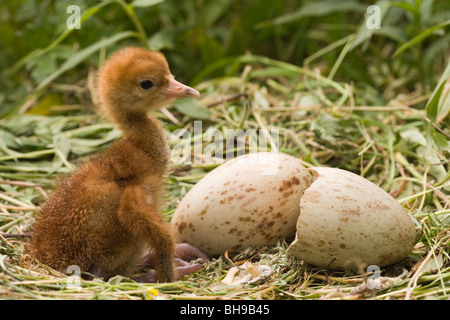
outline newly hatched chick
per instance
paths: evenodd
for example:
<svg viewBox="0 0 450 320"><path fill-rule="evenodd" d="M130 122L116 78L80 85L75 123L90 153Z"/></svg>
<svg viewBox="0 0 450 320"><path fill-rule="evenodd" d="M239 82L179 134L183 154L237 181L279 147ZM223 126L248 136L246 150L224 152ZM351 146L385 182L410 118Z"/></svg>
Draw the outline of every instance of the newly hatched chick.
<svg viewBox="0 0 450 320"><path fill-rule="evenodd" d="M169 155L169 151L160 121L147 113L151 110L162 107L177 98L200 96L197 91L176 81L170 72L167 61L162 54L134 47L120 50L112 55L105 63L98 74L98 97L105 115L123 131L123 137L106 151L75 171L70 177L62 181L43 206L32 227L32 233L28 247L30 254L41 262L63 272L71 265L76 265L82 270L107 279L116 275L132 276L151 246L155 253L155 266L158 282L168 282L176 279L174 264L175 241L170 229L159 213Z"/></svg>

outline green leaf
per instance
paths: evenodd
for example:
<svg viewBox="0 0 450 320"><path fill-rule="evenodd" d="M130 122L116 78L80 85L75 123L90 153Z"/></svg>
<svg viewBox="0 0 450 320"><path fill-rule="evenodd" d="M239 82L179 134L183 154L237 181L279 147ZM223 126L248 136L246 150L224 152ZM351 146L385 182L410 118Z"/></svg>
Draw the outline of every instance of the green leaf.
<svg viewBox="0 0 450 320"><path fill-rule="evenodd" d="M288 23L309 17L317 17L326 15L337 12L354 11L363 11L368 7L356 1L349 0L345 1L324 0L326 1L322 1L309 3L303 6L298 10L278 17L272 20L263 22L257 25L256 28L260 28L283 24Z"/></svg>
<svg viewBox="0 0 450 320"><path fill-rule="evenodd" d="M78 156L85 155L91 153L100 151L105 146L121 137L122 133L118 130L112 130L104 134L102 138L88 139L70 138L70 142L72 146L72 153Z"/></svg>
<svg viewBox="0 0 450 320"><path fill-rule="evenodd" d="M51 173L58 172L61 167L63 167L64 164L68 164L67 158L71 150L71 144L69 140L65 135L60 133L60 134L55 135L53 138L53 142L52 144L55 150L55 155L52 162L51 167L52 171L49 172ZM69 167L72 168L72 166Z"/></svg>
<svg viewBox="0 0 450 320"><path fill-rule="evenodd" d="M44 55L52 50L73 32L78 29L67 29L59 35L53 42L46 47L37 49L29 53L18 61L10 68L5 71L6 74L11 74L17 72L17 70L26 64L34 59L37 59ZM97 13L101 8L113 2L112 0L104 1L100 3L91 7L84 11L80 18L80 22L81 24Z"/></svg>
<svg viewBox="0 0 450 320"><path fill-rule="evenodd" d="M411 3L405 2L392 2L392 6L395 6L404 9L404 10L409 12L414 15L417 16L420 14L419 7L415 6Z"/></svg>
<svg viewBox="0 0 450 320"><path fill-rule="evenodd" d="M64 103L63 98L61 94L55 94L53 93L46 96L40 100L38 104L31 108L27 113L30 114L44 115L51 114L50 108L53 106L63 105Z"/></svg>
<svg viewBox="0 0 450 320"><path fill-rule="evenodd" d="M147 7L156 5L161 3L165 1L166 0L136 0L131 3L131 5L134 7Z"/></svg>
<svg viewBox="0 0 450 320"><path fill-rule="evenodd" d="M199 105L196 98L186 98L178 100L177 100L174 105L175 108L180 112L193 119L208 120L212 114L211 111L206 108Z"/></svg>
<svg viewBox="0 0 450 320"><path fill-rule="evenodd" d="M41 82L28 96L27 100L37 99L42 93L43 89L49 85L53 81L65 72L75 67L86 59L91 55L102 48L106 47L114 43L126 38L133 37L140 37L136 32L128 31L124 31L108 38L98 41L75 54L68 59L54 72L41 81ZM22 107L19 105L14 108L16 109Z"/></svg>
<svg viewBox="0 0 450 320"><path fill-rule="evenodd" d="M430 99L427 104L426 109L428 118L432 119L430 120L435 120L437 116L440 97L443 91L445 84L445 82L441 82L435 89Z"/></svg>
<svg viewBox="0 0 450 320"><path fill-rule="evenodd" d="M422 272L426 273L435 272L442 267L444 263L443 260L442 255L437 255L432 259L428 260L422 267Z"/></svg>
<svg viewBox="0 0 450 320"><path fill-rule="evenodd" d="M121 40L128 37L137 36L136 32L125 31L108 38L99 41L89 46L75 54L67 60L63 64L58 70L43 80L38 87L36 87L35 91L38 91L44 88L59 76L65 72L73 68L83 61L91 55L102 48L112 44Z"/></svg>
<svg viewBox="0 0 450 320"><path fill-rule="evenodd" d="M148 40L148 45L151 50L159 51L163 49L174 49L175 47L176 30L168 29L169 30L164 29L153 34Z"/></svg>
<svg viewBox="0 0 450 320"><path fill-rule="evenodd" d="M7 131L1 130L0 128L0 155L4 154L7 155L16 155L21 154L11 149L17 149L21 146L20 145L17 140L17 139L14 135Z"/></svg>
<svg viewBox="0 0 450 320"><path fill-rule="evenodd" d="M446 99L441 100L441 96L447 81L450 77L450 62L449 62L444 72L440 78L430 98L427 103L426 107L427 116L430 122L436 122L438 119L438 117L443 117L445 114L444 108L446 107L445 101ZM447 138L442 134L438 132L435 128L428 124L428 128L427 132L439 150L440 149L445 150L449 150L450 144Z"/></svg>
<svg viewBox="0 0 450 320"><path fill-rule="evenodd" d="M74 138L86 138L95 137L103 135L108 132L115 129L115 125L107 123L99 123L91 125L79 127L79 128L68 130L64 132L67 137Z"/></svg>
<svg viewBox="0 0 450 320"><path fill-rule="evenodd" d="M421 42L426 38L433 34L434 32L438 30L446 27L450 24L450 20L448 20L444 22L429 28L425 30L415 37L398 48L394 54L394 58L398 56L399 54L413 46Z"/></svg>
<svg viewBox="0 0 450 320"><path fill-rule="evenodd" d="M411 145L419 145L426 146L427 144L426 138L421 133L418 128L414 127L412 127L400 132L400 135L404 141Z"/></svg>
<svg viewBox="0 0 450 320"><path fill-rule="evenodd" d="M432 121L436 121L436 119L439 113L439 102L446 82L450 77L450 62L449 62L444 72L438 82L426 106L427 117Z"/></svg>
<svg viewBox="0 0 450 320"><path fill-rule="evenodd" d="M445 150L450 151L450 143L447 137L437 131L433 128L430 128L430 133L431 137L437 148L437 149L441 150Z"/></svg>

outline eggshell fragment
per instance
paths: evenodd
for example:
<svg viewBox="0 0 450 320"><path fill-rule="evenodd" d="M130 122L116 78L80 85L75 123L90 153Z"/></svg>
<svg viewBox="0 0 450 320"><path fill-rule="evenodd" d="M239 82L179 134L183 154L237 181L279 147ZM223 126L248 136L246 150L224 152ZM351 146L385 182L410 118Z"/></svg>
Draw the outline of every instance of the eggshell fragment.
<svg viewBox="0 0 450 320"><path fill-rule="evenodd" d="M280 153L262 152L244 155L236 158L214 169L201 180L187 193L178 206L171 220L171 225L179 241L190 243L209 255L219 255L224 253L228 250L237 250L251 245L258 246L275 244L277 240L295 236L296 223L300 209L299 202L304 190L313 182L313 177L296 158Z"/></svg>
<svg viewBox="0 0 450 320"><path fill-rule="evenodd" d="M355 269L370 265L385 266L398 262L407 256L415 244L416 232L415 225L412 219L403 207L390 195L370 181L350 172L334 168L313 168L317 173L317 178L305 192L300 202L300 212L297 224L297 231L296 238L290 246L289 251L292 255L306 262L316 266L338 270Z"/></svg>

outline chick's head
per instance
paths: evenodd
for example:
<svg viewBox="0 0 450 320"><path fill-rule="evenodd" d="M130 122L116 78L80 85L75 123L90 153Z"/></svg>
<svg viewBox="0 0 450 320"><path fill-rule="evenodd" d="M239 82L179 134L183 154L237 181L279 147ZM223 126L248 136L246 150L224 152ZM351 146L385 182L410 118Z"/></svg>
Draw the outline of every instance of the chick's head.
<svg viewBox="0 0 450 320"><path fill-rule="evenodd" d="M97 84L98 98L104 112L114 118L124 113L142 113L154 109L160 108L168 104L177 98L188 97L199 97L198 91L175 80L171 73L166 59L163 54L156 52L134 47L130 47L119 51L111 55L109 59L103 65L98 74Z"/></svg>

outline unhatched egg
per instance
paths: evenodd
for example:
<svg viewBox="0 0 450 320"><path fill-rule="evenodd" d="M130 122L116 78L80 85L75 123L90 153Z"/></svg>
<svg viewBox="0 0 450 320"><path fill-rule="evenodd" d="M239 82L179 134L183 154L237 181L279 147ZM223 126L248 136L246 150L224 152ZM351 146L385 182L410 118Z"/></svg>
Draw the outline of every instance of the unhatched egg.
<svg viewBox="0 0 450 320"><path fill-rule="evenodd" d="M222 254L229 250L236 250L251 246L273 245L280 239L294 237L296 223L300 209L299 204L303 191L314 181L313 177L295 157L280 153L261 152L253 153L238 157L218 167L209 173L192 188L181 201L172 218L171 225L179 241L190 243L210 255L217 255Z"/></svg>
<svg viewBox="0 0 450 320"><path fill-rule="evenodd" d="M415 224L409 214L395 199L383 190L365 178L344 170L333 168L314 168L316 179L304 193L300 202L300 212L297 223L297 231L296 238L289 248L289 253L302 260L319 267L341 270L371 265L384 266L398 262L407 256L415 244L416 232Z"/></svg>

